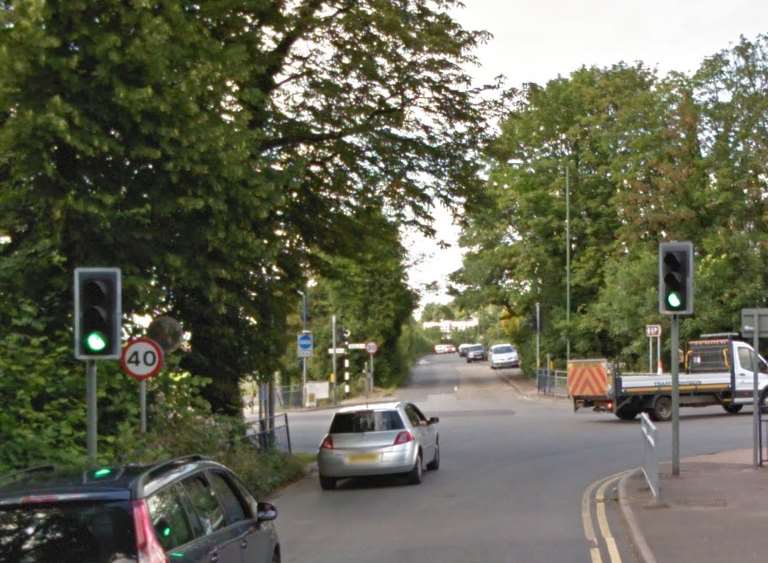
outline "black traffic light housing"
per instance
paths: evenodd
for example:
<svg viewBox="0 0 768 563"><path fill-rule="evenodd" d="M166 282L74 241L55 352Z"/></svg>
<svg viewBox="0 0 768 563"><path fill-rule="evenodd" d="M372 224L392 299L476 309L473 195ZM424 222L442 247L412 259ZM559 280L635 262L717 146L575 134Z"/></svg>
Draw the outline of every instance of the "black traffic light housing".
<svg viewBox="0 0 768 563"><path fill-rule="evenodd" d="M692 315L694 310L693 273L693 244L689 241L659 243L659 313L669 315Z"/></svg>
<svg viewBox="0 0 768 563"><path fill-rule="evenodd" d="M74 350L76 359L88 360L119 359L121 352L121 273L119 268L76 268L74 276L74 298L75 304L74 317L75 333Z"/></svg>

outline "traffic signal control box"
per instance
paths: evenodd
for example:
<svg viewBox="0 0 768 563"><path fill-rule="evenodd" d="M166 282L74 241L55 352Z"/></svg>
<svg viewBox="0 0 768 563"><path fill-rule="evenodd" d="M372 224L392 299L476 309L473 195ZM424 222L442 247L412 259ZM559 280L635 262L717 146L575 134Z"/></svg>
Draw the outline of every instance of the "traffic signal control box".
<svg viewBox="0 0 768 563"><path fill-rule="evenodd" d="M75 359L86 360L120 359L121 351L121 273L119 268L76 268L74 276L74 345Z"/></svg>
<svg viewBox="0 0 768 563"><path fill-rule="evenodd" d="M659 313L669 315L692 315L694 310L693 263L693 244L689 241L659 243Z"/></svg>

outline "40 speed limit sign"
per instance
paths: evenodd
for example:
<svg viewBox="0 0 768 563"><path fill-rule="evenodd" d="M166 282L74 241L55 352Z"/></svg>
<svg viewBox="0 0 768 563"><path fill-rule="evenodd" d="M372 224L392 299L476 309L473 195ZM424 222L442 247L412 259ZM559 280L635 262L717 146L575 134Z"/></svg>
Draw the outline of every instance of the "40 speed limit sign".
<svg viewBox="0 0 768 563"><path fill-rule="evenodd" d="M123 349L120 360L121 367L124 372L131 377L139 381L148 379L156 375L162 367L163 363L163 352L160 346L154 340L147 338L139 338L129 341Z"/></svg>

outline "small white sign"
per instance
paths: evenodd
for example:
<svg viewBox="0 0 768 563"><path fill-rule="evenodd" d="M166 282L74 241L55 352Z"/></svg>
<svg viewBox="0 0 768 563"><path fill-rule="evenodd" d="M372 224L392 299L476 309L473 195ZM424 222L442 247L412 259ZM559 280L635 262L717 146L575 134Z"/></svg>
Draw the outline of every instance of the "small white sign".
<svg viewBox="0 0 768 563"><path fill-rule="evenodd" d="M353 350L365 350L367 345L366 343L351 343L348 345L348 349Z"/></svg>
<svg viewBox="0 0 768 563"><path fill-rule="evenodd" d="M315 396L315 399L327 399L330 397L329 388L329 382L318 382L314 381L312 382L306 382L306 396L313 395Z"/></svg>
<svg viewBox="0 0 768 563"><path fill-rule="evenodd" d="M332 355L333 354L345 354L347 349L343 348L329 348L328 350L328 354Z"/></svg>
<svg viewBox="0 0 768 563"><path fill-rule="evenodd" d="M661 337L662 329L661 325L655 324L653 325L646 325L646 337Z"/></svg>

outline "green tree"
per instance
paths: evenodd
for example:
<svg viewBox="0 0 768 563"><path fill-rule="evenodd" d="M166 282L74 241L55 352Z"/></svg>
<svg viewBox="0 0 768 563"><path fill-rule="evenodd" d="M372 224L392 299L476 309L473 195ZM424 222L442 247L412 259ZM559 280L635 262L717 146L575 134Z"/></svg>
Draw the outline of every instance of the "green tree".
<svg viewBox="0 0 768 563"><path fill-rule="evenodd" d="M238 381L245 375L264 377L280 367L280 354L290 337L285 322L306 272L319 270L322 255L355 256L358 233L372 227L359 222L360 212L384 205L393 218L429 229L427 219L434 199L455 207L457 201L472 199L478 186L476 153L485 144L496 101L486 102L463 69L474 61L472 51L487 35L462 29L448 14L456 2L311 0L297 2L199 3L177 0L122 2L4 0L0 5L0 219L5 238L0 247L3 300L43 303L35 326L18 329L23 336L60 339L36 342L50 352L63 344L71 319L70 279L73 267L98 264L118 265L124 270L125 313L168 313L180 319L191 333L191 349L182 366L212 382L203 392L218 413L239 411ZM19 314L8 310L5 322Z"/></svg>

